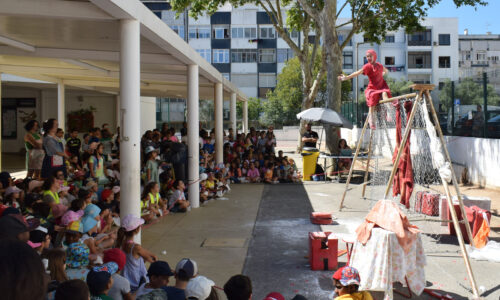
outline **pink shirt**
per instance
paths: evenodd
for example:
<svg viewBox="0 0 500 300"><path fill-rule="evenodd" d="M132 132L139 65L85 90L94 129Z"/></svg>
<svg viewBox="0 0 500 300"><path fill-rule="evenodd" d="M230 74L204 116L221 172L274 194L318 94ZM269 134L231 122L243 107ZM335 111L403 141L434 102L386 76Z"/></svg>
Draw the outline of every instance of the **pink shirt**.
<svg viewBox="0 0 500 300"><path fill-rule="evenodd" d="M254 169L249 169L247 173L247 176L253 178L259 177L260 175L260 174L257 168L252 168Z"/></svg>

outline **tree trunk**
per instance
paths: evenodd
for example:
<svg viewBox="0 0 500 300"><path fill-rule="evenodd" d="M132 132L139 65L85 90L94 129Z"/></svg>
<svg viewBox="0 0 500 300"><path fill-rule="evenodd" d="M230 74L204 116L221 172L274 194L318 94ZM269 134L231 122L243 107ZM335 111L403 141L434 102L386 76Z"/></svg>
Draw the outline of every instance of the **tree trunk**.
<svg viewBox="0 0 500 300"><path fill-rule="evenodd" d="M321 29L325 47L324 48L324 55L326 55L327 77L327 85L326 92L328 99L328 108L340 113L341 103L341 83L336 77L342 73L342 51L338 42L337 33L335 27L335 17L333 17L324 11L320 16L321 20ZM326 143L327 148L330 153L338 153L339 128L331 126L327 126L325 129Z"/></svg>
<svg viewBox="0 0 500 300"><path fill-rule="evenodd" d="M312 107L313 101L315 96L310 94L313 82L311 75L308 71L307 73L308 68L307 61L300 60L302 73L302 91L303 95L301 107L301 112ZM299 129L298 140L296 152L299 153L301 152L303 145L302 140L302 136L304 133L307 122L301 119Z"/></svg>

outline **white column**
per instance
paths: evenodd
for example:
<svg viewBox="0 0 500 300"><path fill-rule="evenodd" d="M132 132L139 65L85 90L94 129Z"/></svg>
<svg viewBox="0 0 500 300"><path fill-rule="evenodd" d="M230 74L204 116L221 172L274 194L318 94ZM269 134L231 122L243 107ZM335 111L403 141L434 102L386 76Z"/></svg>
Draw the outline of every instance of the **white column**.
<svg viewBox="0 0 500 300"><path fill-rule="evenodd" d="M236 95L237 97L236 93L231 93L230 108L230 119L231 127L233 130L233 139L236 140L237 125L236 116L236 105L237 107L236 100L237 102Z"/></svg>
<svg viewBox="0 0 500 300"><path fill-rule="evenodd" d="M58 94L57 103L57 117L59 125L59 128L61 128L66 131L65 120L65 86L63 81L59 81L57 84L57 96Z"/></svg>
<svg viewBox="0 0 500 300"><path fill-rule="evenodd" d="M199 70L197 65L188 65L188 89L187 108L188 130L188 183L187 181L189 200L192 208L199 208L199 182L198 184L199 176L199 79Z"/></svg>
<svg viewBox="0 0 500 300"><path fill-rule="evenodd" d="M116 121L115 125L117 128L121 126L121 102L120 97L121 96L117 95L115 97L115 121Z"/></svg>
<svg viewBox="0 0 500 300"><path fill-rule="evenodd" d="M140 24L137 20L123 19L120 23L120 97L122 124L121 130L120 157L120 175L121 196L120 213L122 218L129 214L133 214L139 217L141 215L140 210L140 99ZM140 236L136 240L140 240Z"/></svg>
<svg viewBox="0 0 500 300"><path fill-rule="evenodd" d="M223 87L222 83L216 83L215 86L215 133L216 131L215 138L215 164L223 163L223 104Z"/></svg>
<svg viewBox="0 0 500 300"><path fill-rule="evenodd" d="M248 103L249 102L245 101L243 103L243 131L246 135L248 132Z"/></svg>

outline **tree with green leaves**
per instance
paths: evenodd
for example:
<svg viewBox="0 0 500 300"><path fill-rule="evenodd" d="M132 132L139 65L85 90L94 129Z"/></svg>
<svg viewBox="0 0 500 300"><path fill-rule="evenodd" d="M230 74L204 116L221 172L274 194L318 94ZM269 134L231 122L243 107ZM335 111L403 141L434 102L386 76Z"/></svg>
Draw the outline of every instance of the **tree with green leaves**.
<svg viewBox="0 0 500 300"><path fill-rule="evenodd" d="M264 104L262 100L259 98L251 97L247 100L248 102L248 117L249 121L259 121L262 113L264 109ZM242 118L243 114L243 102L238 102L237 105L237 114L238 118Z"/></svg>
<svg viewBox="0 0 500 300"><path fill-rule="evenodd" d="M340 112L341 98L340 82L336 79L342 72L342 51L348 44L355 33L364 32L365 41L377 43L384 39L387 32L405 28L407 32L412 32L422 29L419 21L427 15L428 9L440 3L443 0L326 0L298 0L294 2L290 0L229 0L174 0L170 2L177 12L189 8L191 16L195 17L201 14L213 13L221 6L228 2L234 6L239 6L249 3L261 6L269 15L277 31L295 53L308 68L303 79L312 78L312 61L316 55L308 56L310 46L300 48L287 33L291 30L301 31L307 37L311 31L315 32L316 37L321 37L323 54L322 58L327 75L327 84L326 93L329 107ZM302 102L303 109L308 108L305 104L311 104L315 96L312 91L319 89L319 80L322 76L321 72L310 86L304 85L303 90L308 99ZM330 130L326 130L326 143L329 151L336 151L338 136L335 127ZM467 5L472 6L488 4L483 0L452 0L457 7ZM350 17L346 22L339 24L338 19L344 9L350 10ZM347 32L342 42L338 39L340 31ZM319 38L316 38L312 49L318 49ZM307 42L307 38L303 40Z"/></svg>
<svg viewBox="0 0 500 300"><path fill-rule="evenodd" d="M303 97L303 92L300 86L302 79L302 74L300 71L300 61L295 57L287 61L282 71L278 76L277 85L275 89L267 94L267 100L264 104L263 114L260 120L265 124L273 124L294 125L298 123L296 116L301 110L301 105ZM320 80L318 93L311 106L325 107L326 101L326 73ZM342 83L342 101L347 101L351 100L351 84L348 80ZM322 60L320 51L318 50L316 62L314 66L313 73L315 75L320 72Z"/></svg>
<svg viewBox="0 0 500 300"><path fill-rule="evenodd" d="M466 78L461 80L458 84L455 84L455 99L460 99L460 105L483 105L484 101L484 95L483 84L471 78ZM446 80L439 94L439 102L443 111L448 111L453 105L451 80ZM487 87L487 100L489 105L500 105L500 97L497 93L492 85L488 84Z"/></svg>

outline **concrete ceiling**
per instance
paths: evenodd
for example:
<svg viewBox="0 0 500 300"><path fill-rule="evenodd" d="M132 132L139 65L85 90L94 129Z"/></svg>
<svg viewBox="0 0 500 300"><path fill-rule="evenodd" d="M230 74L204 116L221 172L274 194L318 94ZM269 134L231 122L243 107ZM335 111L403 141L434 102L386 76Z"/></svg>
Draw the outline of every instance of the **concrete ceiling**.
<svg viewBox="0 0 500 300"><path fill-rule="evenodd" d="M199 67L200 99L214 99L214 83L222 81L224 88L224 98L229 99L231 92L236 93L239 101L246 101L246 96L227 80L210 64L138 0L102 0L80 1L50 0L0 0L0 72L55 83L62 82L69 86L80 87L105 92L117 93L119 89L119 77L120 39L119 20L125 18L137 19L141 24L141 95L160 97L187 97L187 65L196 63Z"/></svg>

